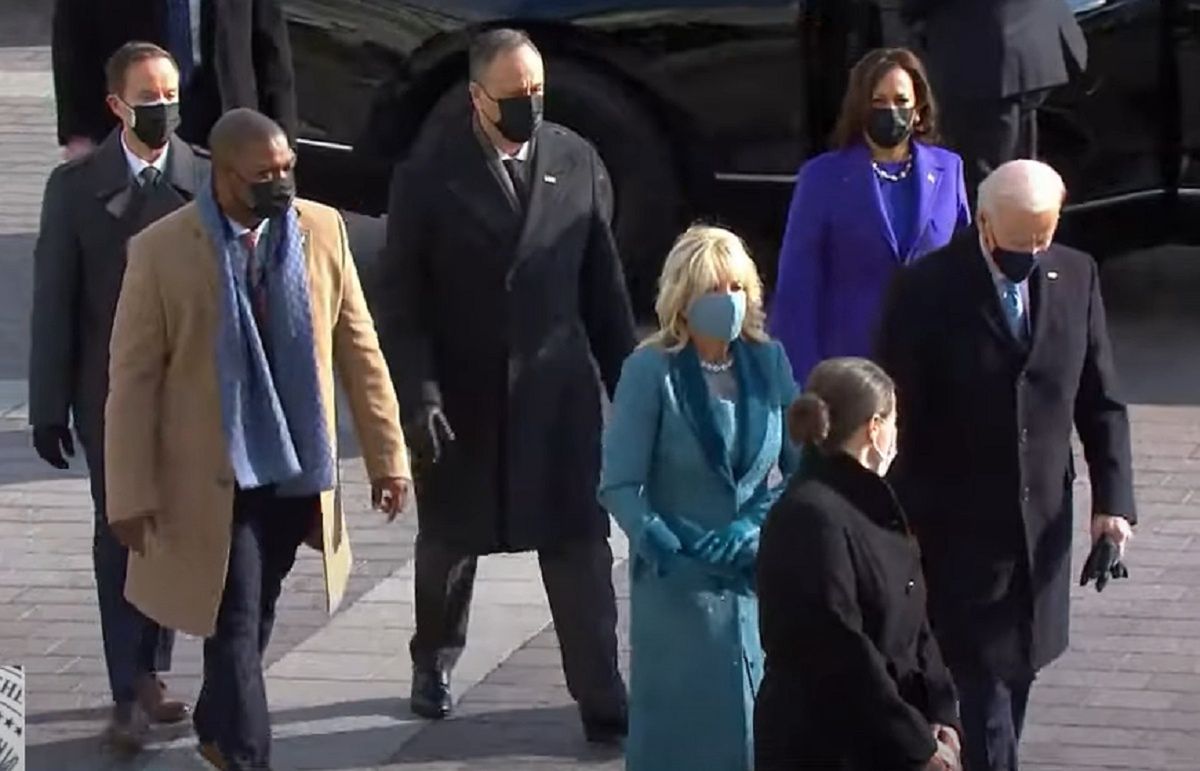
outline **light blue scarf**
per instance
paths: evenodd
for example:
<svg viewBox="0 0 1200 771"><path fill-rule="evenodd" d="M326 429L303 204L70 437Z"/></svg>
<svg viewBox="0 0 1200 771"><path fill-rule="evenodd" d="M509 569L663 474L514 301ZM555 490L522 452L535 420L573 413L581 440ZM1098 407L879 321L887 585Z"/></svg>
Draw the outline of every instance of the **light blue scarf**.
<svg viewBox="0 0 1200 771"><path fill-rule="evenodd" d="M210 185L204 185L196 199L202 221L215 248L220 286L220 316L216 355L224 432L238 486L244 490L273 484L283 496L308 496L333 488L333 460L319 384L308 281L302 237L294 208L269 224L269 257L265 272L268 290L266 334L262 336L254 317L247 283L244 253L216 202Z"/></svg>

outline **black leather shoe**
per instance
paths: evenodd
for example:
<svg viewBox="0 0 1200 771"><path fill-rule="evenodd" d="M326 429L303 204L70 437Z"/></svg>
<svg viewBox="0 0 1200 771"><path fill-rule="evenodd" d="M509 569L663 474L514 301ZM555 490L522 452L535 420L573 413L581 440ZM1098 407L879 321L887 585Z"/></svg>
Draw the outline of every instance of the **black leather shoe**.
<svg viewBox="0 0 1200 771"><path fill-rule="evenodd" d="M626 738L628 730L627 719L622 717L614 719L600 719L584 718L583 723L585 737L588 743L607 746L621 746Z"/></svg>
<svg viewBox="0 0 1200 771"><path fill-rule="evenodd" d="M453 707L450 690L450 677L447 671L416 669L413 673L410 708L414 714L432 720L446 719L452 712Z"/></svg>

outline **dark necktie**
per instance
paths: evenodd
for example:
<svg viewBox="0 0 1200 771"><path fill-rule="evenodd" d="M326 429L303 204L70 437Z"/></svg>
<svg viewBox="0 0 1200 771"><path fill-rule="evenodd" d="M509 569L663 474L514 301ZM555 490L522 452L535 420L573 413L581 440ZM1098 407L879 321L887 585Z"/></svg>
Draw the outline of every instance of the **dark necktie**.
<svg viewBox="0 0 1200 771"><path fill-rule="evenodd" d="M166 35L168 49L174 58L179 69L181 86L186 86L191 76L194 65L192 42L192 23L190 10L190 0L165 0L167 8L167 24Z"/></svg>
<svg viewBox="0 0 1200 771"><path fill-rule="evenodd" d="M247 231L238 237L248 254L247 263L247 280L252 308L261 338L264 342L264 348L267 337L267 285L264 265L257 250L258 234L254 231Z"/></svg>
<svg viewBox="0 0 1200 771"><path fill-rule="evenodd" d="M520 160L513 158L505 158L502 162L511 181L521 210L524 210L528 201L528 186L524 174L523 164Z"/></svg>
<svg viewBox="0 0 1200 771"><path fill-rule="evenodd" d="M144 188L151 188L159 183L161 177L161 173L155 166L146 166L138 175L140 186Z"/></svg>

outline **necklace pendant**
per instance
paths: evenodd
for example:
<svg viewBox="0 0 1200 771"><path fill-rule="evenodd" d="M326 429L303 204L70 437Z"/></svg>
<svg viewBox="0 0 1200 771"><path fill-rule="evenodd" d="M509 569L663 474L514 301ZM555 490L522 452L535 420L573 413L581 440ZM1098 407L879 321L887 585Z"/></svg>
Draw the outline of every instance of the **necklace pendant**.
<svg viewBox="0 0 1200 771"><path fill-rule="evenodd" d="M911 172L913 165L913 159L910 157L902 168L894 173L887 170L880 166L878 162L872 160L871 164L874 172L881 179L891 182L898 182L904 180Z"/></svg>
<svg viewBox="0 0 1200 771"><path fill-rule="evenodd" d="M729 370L732 366L733 362L731 357L720 363L714 363L700 360L701 367L704 371L715 374L719 374Z"/></svg>

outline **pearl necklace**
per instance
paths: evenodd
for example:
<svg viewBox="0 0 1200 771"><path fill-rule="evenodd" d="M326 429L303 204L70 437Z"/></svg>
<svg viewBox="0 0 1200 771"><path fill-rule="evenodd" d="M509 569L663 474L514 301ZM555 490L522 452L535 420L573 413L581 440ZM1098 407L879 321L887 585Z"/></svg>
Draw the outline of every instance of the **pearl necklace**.
<svg viewBox="0 0 1200 771"><path fill-rule="evenodd" d="M713 363L700 359L700 366L704 371L715 374L719 374L727 371L732 367L733 361L731 357L720 363Z"/></svg>
<svg viewBox="0 0 1200 771"><path fill-rule="evenodd" d="M910 157L899 171L894 173L890 172L883 168L876 162L872 161L872 167L877 176L886 181L893 182L898 182L904 180L911 172L913 165L913 159Z"/></svg>

